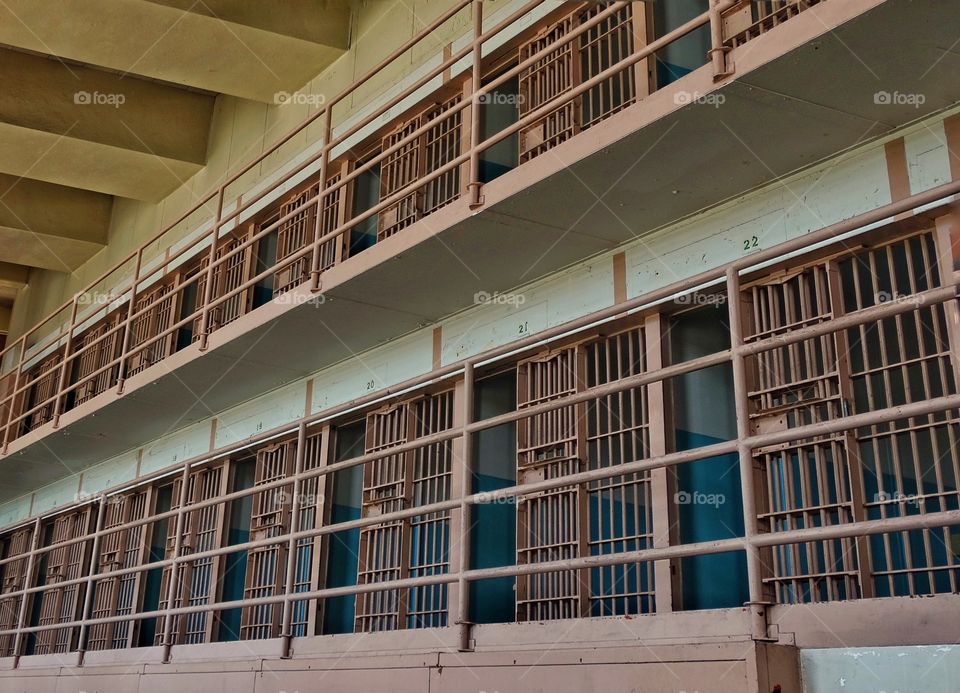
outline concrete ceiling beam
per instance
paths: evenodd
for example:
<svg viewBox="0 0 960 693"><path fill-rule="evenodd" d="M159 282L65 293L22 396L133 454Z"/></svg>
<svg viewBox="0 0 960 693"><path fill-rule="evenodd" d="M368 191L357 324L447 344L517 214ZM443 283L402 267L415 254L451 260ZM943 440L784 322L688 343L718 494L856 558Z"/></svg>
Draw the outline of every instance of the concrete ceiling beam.
<svg viewBox="0 0 960 693"><path fill-rule="evenodd" d="M108 195L4 174L0 174L0 284L13 275L26 281L25 267L35 267L60 271L73 271L106 245L113 199ZM5 263L23 266L24 273L16 274L11 268L4 272Z"/></svg>
<svg viewBox="0 0 960 693"><path fill-rule="evenodd" d="M0 172L98 192L157 202L202 168L205 161L210 120L214 104L214 96L8 49L0 49L0 81L5 87L0 104Z"/></svg>
<svg viewBox="0 0 960 693"><path fill-rule="evenodd" d="M344 53L349 44L350 10L348 3L335 0L297 0L282 3L239 0L68 0L52 3L29 0L8 0L0 5L0 43L119 71L268 103L273 102L277 91L295 91ZM64 29L63 17L70 17L69 31Z"/></svg>

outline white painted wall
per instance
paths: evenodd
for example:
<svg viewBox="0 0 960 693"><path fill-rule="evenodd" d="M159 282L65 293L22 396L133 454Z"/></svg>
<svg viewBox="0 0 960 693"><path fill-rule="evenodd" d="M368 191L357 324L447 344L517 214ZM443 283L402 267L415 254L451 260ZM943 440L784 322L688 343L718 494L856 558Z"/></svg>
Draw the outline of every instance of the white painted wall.
<svg viewBox="0 0 960 693"><path fill-rule="evenodd" d="M919 693L950 692L960 690L960 646L950 645L864 648L810 649L801 650L801 663L803 690L808 693Z"/></svg>

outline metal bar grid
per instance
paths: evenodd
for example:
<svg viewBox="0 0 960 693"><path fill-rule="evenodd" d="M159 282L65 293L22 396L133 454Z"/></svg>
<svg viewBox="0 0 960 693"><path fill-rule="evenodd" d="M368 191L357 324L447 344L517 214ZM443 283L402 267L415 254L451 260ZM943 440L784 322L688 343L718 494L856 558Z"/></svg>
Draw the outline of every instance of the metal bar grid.
<svg viewBox="0 0 960 693"><path fill-rule="evenodd" d="M0 570L0 630L12 630L17 629L21 603L23 596L3 597L7 593L21 590L27 584L27 558L19 557L29 553L33 535L33 526L28 526L11 533L4 542L3 558L18 557ZM15 636L11 634L0 636L0 656L6 657L15 655L14 645Z"/></svg>
<svg viewBox="0 0 960 693"><path fill-rule="evenodd" d="M72 623L82 616L80 610L85 589L78 583L58 584L83 577L89 564L89 540L80 543L64 544L70 539L87 535L91 528L91 505L78 510L62 514L44 528L49 534L49 543L54 547L46 557L45 564L40 566L47 589L39 596L40 602L38 626L54 626L61 623ZM77 649L78 628L74 626L54 627L37 632L34 647L34 654L64 653Z"/></svg>
<svg viewBox="0 0 960 693"><path fill-rule="evenodd" d="M394 521L378 523L360 530L358 585L435 575L449 571L449 512L441 511L414 515ZM450 496L451 453L450 442L445 441L397 454L388 454L364 465L362 517L372 517L446 501ZM361 632L442 626L447 622L446 588L427 585L422 588L371 592L356 601L355 631ZM367 453L388 452L397 445L450 429L453 415L453 391L392 405L367 417Z"/></svg>
<svg viewBox="0 0 960 693"><path fill-rule="evenodd" d="M282 541L248 551L243 595L245 600L274 595L282 592L285 584L286 554L286 542ZM258 539L280 537L289 533L293 495L291 485L278 487L274 486L253 496L250 527L251 538ZM294 442L287 441L257 451L254 486L260 486L291 476L296 452ZM279 634L281 611L271 604L244 609L241 615L240 638L245 640L275 637Z"/></svg>
<svg viewBox="0 0 960 693"><path fill-rule="evenodd" d="M817 4L822 0L742 0L722 15L725 24L726 46L731 48L740 46L782 24L812 6Z"/></svg>
<svg viewBox="0 0 960 693"><path fill-rule="evenodd" d="M317 184L295 195L280 206L279 214L282 218L295 210L300 210L291 218L280 224L277 230L277 244L276 257L278 264L308 244L314 228L316 207L312 205L306 206L307 202L319 195L320 186ZM308 278L310 259L305 256L300 256L293 262L282 266L276 273L274 283L274 295L281 294L301 284ZM323 212L328 213L326 206Z"/></svg>

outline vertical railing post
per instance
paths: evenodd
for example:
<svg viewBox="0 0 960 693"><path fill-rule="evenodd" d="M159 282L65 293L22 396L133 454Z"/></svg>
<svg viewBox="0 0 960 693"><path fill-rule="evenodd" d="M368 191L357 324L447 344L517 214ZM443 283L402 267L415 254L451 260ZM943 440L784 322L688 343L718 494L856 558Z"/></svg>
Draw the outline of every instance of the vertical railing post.
<svg viewBox="0 0 960 693"><path fill-rule="evenodd" d="M58 428L60 416L63 410L64 400L64 391L67 386L68 374L68 363L71 363L70 358L73 346L73 339L76 326L80 294L76 294L73 299L71 310L71 317L69 323L65 344L63 356L61 360L58 384L54 397L54 406L52 420L52 426L54 429Z"/></svg>
<svg viewBox="0 0 960 693"><path fill-rule="evenodd" d="M90 612L94 587L94 578L97 572L98 564L98 558L101 540L101 533L103 529L106 507L109 501L106 495L101 496L97 515L96 528L88 566L80 628L78 639L78 655L77 666L82 666L84 662L84 656L86 651L85 642L88 631L88 626L87 622L90 617Z"/></svg>
<svg viewBox="0 0 960 693"><path fill-rule="evenodd" d="M127 371L131 338L132 324L135 307L138 282L142 268L143 248L141 247L137 251L126 318L125 317L118 372L117 395L122 394Z"/></svg>
<svg viewBox="0 0 960 693"><path fill-rule="evenodd" d="M207 266L201 317L199 350L204 352L207 348L210 329L210 304L213 294L213 276L220 231L224 202L225 188L221 185L218 191L216 216L213 227ZM235 218L234 223L240 221Z"/></svg>
<svg viewBox="0 0 960 693"><path fill-rule="evenodd" d="M463 403L461 445L461 476L459 524L458 538L459 542L459 565L458 570L461 576L470 568L471 554L470 550L471 538L471 506L464 499L472 493L473 465L473 454L472 437L468 427L474 421L474 394L475 376L473 362L467 362L464 367ZM471 643L470 600L469 596L470 582L461 577L458 582L457 625L459 629L459 651L469 651L473 649Z"/></svg>
<svg viewBox="0 0 960 693"><path fill-rule="evenodd" d="M320 239L322 235L322 220L324 212L324 195L326 191L329 168L329 161L332 151L331 141L332 137L332 111L333 103L325 107L325 113L323 117L323 141L315 215L313 243L310 264L310 292L316 292L320 290L321 258L321 246ZM345 194L345 188L341 193L342 198Z"/></svg>
<svg viewBox="0 0 960 693"><path fill-rule="evenodd" d="M481 194L482 184L480 180L480 152L478 146L480 142L480 101L482 97L479 93L482 81L482 51L483 17L482 10L483 0L474 0L472 5L473 17L473 38L471 91L470 136L470 157L468 189L470 193L469 200L469 207L474 208L483 205L483 198Z"/></svg>
<svg viewBox="0 0 960 693"><path fill-rule="evenodd" d="M713 71L713 77L715 81L733 74L733 66L726 56L730 49L725 45L722 13L720 9L721 0L710 0L709 12L710 18L711 47L708 52L711 60Z"/></svg>
<svg viewBox="0 0 960 693"><path fill-rule="evenodd" d="M18 396L17 392L19 388L26 347L26 334L20 340L19 354L14 369L14 377L4 430L2 454L7 454L9 443L11 439L10 432L15 417L20 415L13 412L17 409L17 402Z"/></svg>
<svg viewBox="0 0 960 693"><path fill-rule="evenodd" d="M38 516L34 522L34 528L22 588L27 589L32 585L36 553L39 548L41 539L41 520ZM19 661L21 656L23 633L26 621L27 606L31 599L31 594L22 594L17 623L17 631L15 636L13 653L14 657L14 667L19 666ZM37 592L33 598L42 599L42 592Z"/></svg>
<svg viewBox="0 0 960 693"><path fill-rule="evenodd" d="M170 612L173 607L175 595L179 592L179 584L180 567L177 561L182 549L183 523L186 512L187 498L189 490L190 464L185 464L183 473L178 507L175 524L175 532L174 547L171 558L173 561L170 566L170 575L168 579L166 605L164 612L163 635L162 643L163 649L162 663L169 663L173 643L171 639L172 633L173 616Z"/></svg>
<svg viewBox="0 0 960 693"><path fill-rule="evenodd" d="M293 497L291 505L290 536L288 542L284 592L286 599L283 603L281 627L282 649L282 658L289 658L291 653L293 604L292 596L294 588L294 575L296 568L296 543L295 534L300 531L301 481L300 476L303 472L306 442L306 424L301 422L298 429L297 444L295 455L293 492Z"/></svg>
<svg viewBox="0 0 960 693"><path fill-rule="evenodd" d="M746 441L751 433L746 362L743 352L742 313L739 272L735 267L730 267L726 274L726 282L730 340L738 443L738 455L746 548L747 575L749 594L748 610L752 635L755 640L767 639L766 603L764 596L760 548L750 543L758 531L752 448Z"/></svg>

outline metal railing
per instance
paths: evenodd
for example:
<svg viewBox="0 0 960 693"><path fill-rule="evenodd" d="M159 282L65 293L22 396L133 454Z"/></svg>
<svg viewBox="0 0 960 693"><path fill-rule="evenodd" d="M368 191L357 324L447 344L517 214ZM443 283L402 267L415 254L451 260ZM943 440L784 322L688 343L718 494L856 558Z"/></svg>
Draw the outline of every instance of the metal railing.
<svg viewBox="0 0 960 693"><path fill-rule="evenodd" d="M156 619L162 626L163 661L170 660L177 617L270 605L283 605L279 633L289 655L294 604L337 597L437 585L458 586L456 597L449 600L450 623L460 627L462 647L470 647L470 584L480 581L736 552L745 554L752 631L755 638L767 638L765 613L772 596L764 586L772 568L761 553L775 547L943 528L960 524L960 510L946 510L765 532L759 530L756 498L763 496L752 471L758 451L872 426L958 411L960 404L956 375L960 370L960 335L957 331L959 273L953 270L949 243L938 240L938 253L928 260L937 273L923 290L846 313L747 341L744 335L743 279L753 282L765 275L759 268L788 257L795 267L815 259L796 258L797 252L931 204L948 201L960 191L960 180L877 209L557 327L436 370L391 388L310 416L139 480L137 488L179 474L179 498L173 509L105 528L105 506L128 489L118 489L96 498L96 524L92 530L42 547L40 538L49 520L34 518L31 549L0 560L0 568L27 560L26 576L32 576L45 555L73 546L93 544L80 577L4 590L0 600L18 600L17 627L0 630L0 638L14 636L14 655L25 655L25 637L51 630L77 632L66 651L77 651L82 663L86 634L92 626ZM548 492L578 484L663 470L731 453L739 457L744 536L631 550L482 569L470 568L471 509L476 506ZM737 414L737 438L679 452L665 452L481 493L471 493L469 480L475 467L472 438L481 432L612 395L668 382L680 376L723 364L732 366L732 398ZM752 425L747 362L763 354L827 336L838 338L849 330L929 309L944 312L947 331L949 374L941 395L857 411L780 430L759 431ZM706 286L725 295L731 347L715 353L653 369L477 421L473 407L477 369L498 369L517 360L521 351L550 345L560 339L577 341L581 332L632 313L634 321L659 316L661 302ZM298 542L446 511L459 534L447 570L440 573L338 587L319 587L295 592L293 583ZM450 485L452 497L335 523L323 522L314 528L300 528L298 511L305 482L332 478L339 472L445 443L457 446L454 470L462 483ZM316 468L305 468L306 438L325 422L428 384L438 385L460 386L452 426L335 463L329 453ZM204 604L173 606L183 581L177 567L268 546L285 547L283 594L220 602L213 586ZM197 552L184 542L185 529L200 511L275 489L293 489L291 525L271 536ZM188 503L190 476L205 463L219 461L248 447L291 438L297 440L292 473L243 489ZM99 618L90 616L91 595L96 582L164 568L178 578L167 581L167 608ZM168 558L125 568L98 570L101 541L114 533L163 521L173 522L175 540ZM83 587L82 612L55 623L28 625L28 605L40 595L74 586ZM953 556L945 569L960 574L960 565ZM330 426L319 430L330 444ZM816 256L837 257L835 251Z"/></svg>
<svg viewBox="0 0 960 693"><path fill-rule="evenodd" d="M710 56L716 78L729 74L724 19L742 3L712 0L708 11L660 36L634 36L633 51L609 67L595 66L595 73L481 142L478 108L484 97L564 47L585 40L595 41L597 28L619 16L634 3L616 2L585 17L561 37L518 60L513 66L484 84L484 46L539 9L545 0L532 0L484 31L483 0L461 0L314 113L73 298L0 352L4 374L0 379L0 420L3 426L1 455L20 435L44 425L57 428L61 415L71 407L111 388L121 395L127 378L178 349L176 336L189 328L202 351L207 348L209 334L219 326L215 316L229 303L242 302L256 284L271 280L280 270L302 261L309 264L311 291L320 291L320 274L330 263L323 258L330 243L341 243L353 228L455 171L461 170L459 198L466 196L470 206L482 205L480 164L483 153L498 143L521 132L611 80L618 79L672 43L709 24L712 41ZM446 163L398 188L358 215L341 214L334 229L323 230L320 223L329 202L359 178L448 119L461 116L463 124L458 155L441 157ZM361 118L334 133L334 108L460 12L472 11L472 32L470 41ZM331 159L371 124L464 61L471 62L457 78L463 81L463 97L431 116L401 137L393 138L375 156L342 175L334 176ZM323 128L322 147L270 185L226 211L227 189L317 121ZM243 255L249 258L257 243L308 210L315 223L307 243L260 273L247 272L243 281L221 292L214 281ZM220 240L285 184L319 165L314 194L224 249ZM174 234L199 215L209 227L175 250ZM141 306L143 293L167 281L169 292ZM203 259L204 265L192 275L171 270L194 258ZM98 320L109 322L100 337L84 339L84 333ZM162 304L171 308L167 321L161 325L154 317ZM88 314L85 306L106 295L104 306ZM37 386L46 377L56 385L50 394ZM196 291L194 305L185 310L187 292ZM152 325L134 340L134 331L148 322ZM633 90L640 99L649 86ZM44 367L38 370L35 363L47 356Z"/></svg>

